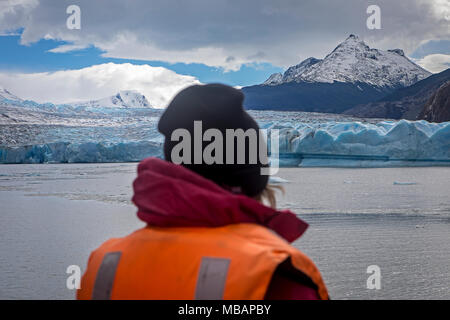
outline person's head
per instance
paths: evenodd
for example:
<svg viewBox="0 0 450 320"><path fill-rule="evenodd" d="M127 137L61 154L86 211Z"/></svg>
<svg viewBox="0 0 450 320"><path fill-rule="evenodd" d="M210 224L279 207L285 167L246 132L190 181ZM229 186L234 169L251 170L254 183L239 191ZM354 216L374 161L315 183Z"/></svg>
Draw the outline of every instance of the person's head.
<svg viewBox="0 0 450 320"><path fill-rule="evenodd" d="M242 104L244 97L241 91L229 86L219 84L193 85L178 93L170 103L160 119L157 129L165 136L164 147L164 156L167 161L178 163L212 181L232 192L239 193L261 200L264 195L269 194L268 201L274 206L274 198L272 189L267 188L268 176L261 174L261 168L267 166L265 159L260 157L260 149L267 157L267 150L265 142L260 134L258 124L244 109ZM248 133L242 141L246 142L240 145L236 135ZM185 133L189 133L189 139L185 140Z"/></svg>

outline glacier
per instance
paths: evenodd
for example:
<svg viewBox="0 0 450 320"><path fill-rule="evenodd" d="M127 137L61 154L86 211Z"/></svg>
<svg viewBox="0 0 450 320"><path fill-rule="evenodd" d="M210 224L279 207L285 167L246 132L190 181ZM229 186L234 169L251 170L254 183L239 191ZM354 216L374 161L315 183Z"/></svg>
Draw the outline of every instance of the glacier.
<svg viewBox="0 0 450 320"><path fill-rule="evenodd" d="M370 167L450 165L450 122L440 123L429 123L425 121L409 121L405 120L395 121L351 122L331 120L326 121L295 119L294 113L290 113L294 120L283 118L288 118L285 112L275 112L259 111L255 116L262 129L268 129L269 135L272 129L279 129L279 151L280 167L313 166ZM51 126L38 134L33 134L33 129L26 135L33 135L32 143L23 142L0 146L0 163L58 163L89 162L123 162L138 161L149 156L162 157L162 148L163 138L157 131L157 116L132 123L122 123L109 126L104 124L74 127L70 126ZM2 136L6 132L4 126L0 126Z"/></svg>
<svg viewBox="0 0 450 320"><path fill-rule="evenodd" d="M157 124L163 110L153 108L144 96L132 91L123 91L111 97L84 103L57 105L49 103L41 104L32 101L22 100L4 89L0 91L0 164L25 163L85 163L108 162L134 162L150 156L162 157L163 136L157 131ZM438 123L430 123L424 120L419 121L375 119L362 119L345 115L305 112L259 111L253 110L248 112L256 119L262 129L268 129L269 138L273 128L279 131L279 154L270 157L278 156L280 166L289 167L327 166L344 167L434 166L450 166L450 122Z"/></svg>

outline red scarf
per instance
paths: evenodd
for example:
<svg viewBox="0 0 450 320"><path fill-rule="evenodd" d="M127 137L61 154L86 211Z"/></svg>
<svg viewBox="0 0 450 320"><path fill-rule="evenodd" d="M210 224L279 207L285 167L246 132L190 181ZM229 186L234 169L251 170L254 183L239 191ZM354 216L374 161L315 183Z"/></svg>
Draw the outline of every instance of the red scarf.
<svg viewBox="0 0 450 320"><path fill-rule="evenodd" d="M205 178L180 165L175 164L156 158L146 158L138 165L138 175L133 184L134 194L132 200L138 208L138 217L149 225L161 227L216 227L238 223L256 223L271 229L288 241L292 242L301 236L309 225L298 218L291 212L287 210L279 211L266 206L255 200L244 195L234 194L220 187L212 181Z"/></svg>

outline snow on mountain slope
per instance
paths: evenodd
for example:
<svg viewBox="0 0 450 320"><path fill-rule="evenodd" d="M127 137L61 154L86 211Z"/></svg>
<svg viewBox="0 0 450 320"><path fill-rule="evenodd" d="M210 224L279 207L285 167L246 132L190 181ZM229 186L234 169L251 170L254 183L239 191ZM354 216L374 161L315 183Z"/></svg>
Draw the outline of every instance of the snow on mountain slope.
<svg viewBox="0 0 450 320"><path fill-rule="evenodd" d="M145 96L136 91L130 90L123 90L113 96L97 100L93 100L85 102L81 102L69 103L71 105L79 107L102 108L151 108L152 106L148 101Z"/></svg>
<svg viewBox="0 0 450 320"><path fill-rule="evenodd" d="M18 97L11 93L7 90L1 87L0 88L0 100L5 99L5 100L22 101L22 99L18 98Z"/></svg>
<svg viewBox="0 0 450 320"><path fill-rule="evenodd" d="M278 84L282 82L283 74L279 73L273 73L263 84L265 85Z"/></svg>
<svg viewBox="0 0 450 320"><path fill-rule="evenodd" d="M442 72L435 74L408 87L399 89L377 101L373 101L369 103L358 105L344 112L344 114L351 115L363 118L372 118L406 119L410 120L423 119L418 117L429 100L434 96L441 86L450 81L450 68ZM435 120L425 118L426 120L435 122ZM449 119L445 121L450 121L450 117Z"/></svg>
<svg viewBox="0 0 450 320"><path fill-rule="evenodd" d="M283 75L282 82L285 82L296 81L299 75L308 70L308 68L316 64L322 60L311 57L298 64L287 69L285 73Z"/></svg>
<svg viewBox="0 0 450 320"><path fill-rule="evenodd" d="M43 103L38 103L34 101L21 99L9 92L8 90L0 88L0 123L44 123L46 122L53 123L67 122L67 119L61 119L61 117L73 116L90 118L95 115L98 116L115 114L124 116L128 115L147 113L155 110L145 96L136 91L129 90L119 91L116 95L96 100L63 104Z"/></svg>
<svg viewBox="0 0 450 320"><path fill-rule="evenodd" d="M431 73L420 67L408 59L400 49L389 50L385 51L368 47L358 36L350 35L345 41L340 44L329 54L322 60L313 58L309 58L298 65L289 68L281 77L272 75L272 80L268 83L269 79L263 84L270 85L276 85L292 81L301 82L309 82L332 83L335 81L340 82L354 83L361 82L378 87L397 88L411 85L431 75Z"/></svg>

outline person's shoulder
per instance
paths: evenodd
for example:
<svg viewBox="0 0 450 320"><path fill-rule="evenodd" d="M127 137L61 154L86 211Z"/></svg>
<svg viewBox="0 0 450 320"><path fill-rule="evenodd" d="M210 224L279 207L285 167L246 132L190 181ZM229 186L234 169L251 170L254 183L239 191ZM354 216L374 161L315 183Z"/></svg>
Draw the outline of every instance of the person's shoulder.
<svg viewBox="0 0 450 320"><path fill-rule="evenodd" d="M123 237L111 238L102 243L99 247L95 249L92 253L102 253L114 251L121 247L124 243L135 237L142 229L139 229Z"/></svg>

